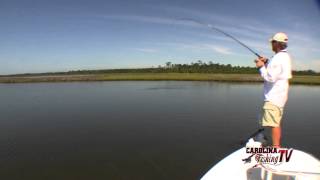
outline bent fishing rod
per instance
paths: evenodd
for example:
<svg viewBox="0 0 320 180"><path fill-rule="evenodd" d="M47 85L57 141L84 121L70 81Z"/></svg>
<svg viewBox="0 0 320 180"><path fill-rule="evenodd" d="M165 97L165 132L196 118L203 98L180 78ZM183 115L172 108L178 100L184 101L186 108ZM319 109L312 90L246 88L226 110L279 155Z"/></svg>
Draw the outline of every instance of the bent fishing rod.
<svg viewBox="0 0 320 180"><path fill-rule="evenodd" d="M233 36L214 26L210 24L207 24L197 20L191 19L183 18L178 20L182 21L193 22L193 23L203 26L207 27L212 30L219 32L228 37L232 39L247 49L259 58L262 58L262 56L261 56L256 52L245 44Z"/></svg>

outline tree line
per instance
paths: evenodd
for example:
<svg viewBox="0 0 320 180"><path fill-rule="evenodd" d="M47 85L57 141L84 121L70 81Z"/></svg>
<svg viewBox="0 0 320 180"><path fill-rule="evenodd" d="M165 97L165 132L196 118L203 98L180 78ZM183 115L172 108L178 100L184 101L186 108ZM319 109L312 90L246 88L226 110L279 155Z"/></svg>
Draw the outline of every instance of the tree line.
<svg viewBox="0 0 320 180"><path fill-rule="evenodd" d="M215 63L211 61L205 62L201 60L187 64L175 64L170 61L167 62L163 65L158 65L157 67L147 68L124 69L117 69L95 70L88 70L70 71L67 73L80 74L85 74L108 73L217 73L240 74L254 74L258 72L257 67L243 66L233 66L230 64L225 64ZM306 70L302 71L293 71L293 75L320 75L320 74L312 70Z"/></svg>
<svg viewBox="0 0 320 180"><path fill-rule="evenodd" d="M240 74L251 74L258 73L257 68L248 66L233 66L230 64L225 64L215 63L211 61L207 62L204 62L201 60L187 64L175 64L170 61L167 62L163 65L158 65L157 67L145 68L139 68L131 69L127 68L125 69L113 69L91 70L80 70L64 72L43 73L31 74L25 74L11 75L13 76L17 76L40 75L69 75L94 74L117 73L217 73ZM293 75L320 75L320 74L312 70L307 70L303 71L293 71Z"/></svg>

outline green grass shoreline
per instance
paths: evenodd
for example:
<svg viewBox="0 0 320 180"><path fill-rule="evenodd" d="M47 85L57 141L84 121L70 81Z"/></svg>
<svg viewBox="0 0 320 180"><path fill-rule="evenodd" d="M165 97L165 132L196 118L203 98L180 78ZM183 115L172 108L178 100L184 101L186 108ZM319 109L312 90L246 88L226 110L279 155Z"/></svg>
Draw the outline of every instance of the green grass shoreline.
<svg viewBox="0 0 320 180"><path fill-rule="evenodd" d="M4 76L0 77L0 83L26 83L49 82L66 82L89 81L213 81L236 82L244 82L248 83L253 82L263 82L263 79L257 74L224 74L202 73L104 73L106 74L68 75L38 75L34 76L30 75L26 76ZM295 75L290 81L291 84L318 85L320 85L320 76L302 75Z"/></svg>

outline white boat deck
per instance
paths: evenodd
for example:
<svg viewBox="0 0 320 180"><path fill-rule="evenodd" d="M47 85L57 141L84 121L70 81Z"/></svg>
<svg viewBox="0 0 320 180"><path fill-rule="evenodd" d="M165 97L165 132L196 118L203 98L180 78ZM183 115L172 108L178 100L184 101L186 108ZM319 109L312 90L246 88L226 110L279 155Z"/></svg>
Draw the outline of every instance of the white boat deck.
<svg viewBox="0 0 320 180"><path fill-rule="evenodd" d="M320 161L316 158L309 154L299 150L293 149L291 157L289 161L280 163L274 165L266 163L257 163L254 154L251 158L251 161L247 162L242 161L250 156L246 151L245 147L236 151L223 159L209 170L200 180L235 180L233 179L242 180L320 180Z"/></svg>

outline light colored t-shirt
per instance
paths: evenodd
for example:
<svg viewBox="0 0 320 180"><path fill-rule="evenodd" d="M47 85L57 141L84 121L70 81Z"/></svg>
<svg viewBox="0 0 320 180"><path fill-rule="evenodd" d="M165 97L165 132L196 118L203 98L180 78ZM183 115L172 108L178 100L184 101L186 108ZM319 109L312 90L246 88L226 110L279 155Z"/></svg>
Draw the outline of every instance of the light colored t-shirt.
<svg viewBox="0 0 320 180"><path fill-rule="evenodd" d="M264 80L264 95L265 101L269 101L275 105L281 108L285 106L288 96L289 83L288 81L291 77L292 79L291 60L290 55L288 54L286 50L282 50L273 56L269 61L266 66L264 66L260 68L260 73Z"/></svg>

